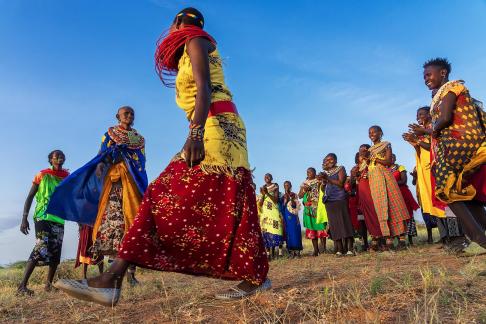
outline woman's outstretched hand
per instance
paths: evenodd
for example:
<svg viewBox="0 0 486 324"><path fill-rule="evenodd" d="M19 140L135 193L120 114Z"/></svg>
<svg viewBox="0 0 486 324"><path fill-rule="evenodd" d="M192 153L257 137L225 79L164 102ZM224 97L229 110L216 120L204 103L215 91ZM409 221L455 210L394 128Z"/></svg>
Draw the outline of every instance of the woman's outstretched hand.
<svg viewBox="0 0 486 324"><path fill-rule="evenodd" d="M185 143L184 147L183 148L183 157L185 160L188 166L191 167L198 165L200 162L204 160L205 156L204 145L203 141L192 140L191 138L188 138Z"/></svg>

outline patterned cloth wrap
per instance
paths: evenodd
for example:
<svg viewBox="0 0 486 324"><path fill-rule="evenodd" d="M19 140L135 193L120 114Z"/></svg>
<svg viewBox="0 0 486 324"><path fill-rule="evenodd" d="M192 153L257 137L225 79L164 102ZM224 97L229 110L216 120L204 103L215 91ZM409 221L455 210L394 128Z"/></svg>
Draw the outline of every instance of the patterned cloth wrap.
<svg viewBox="0 0 486 324"><path fill-rule="evenodd" d="M102 195L106 182L114 172L126 176L123 178L132 182L134 187L132 191L141 197L146 190L148 182L145 167L145 154L143 137L135 130L128 132L116 126L111 128L104 135L99 153L90 161L82 167L74 172L58 186L53 194L48 206L47 211L64 219L87 225L94 226L98 215ZM104 174L98 178L95 171L99 162L108 162L110 167L105 169Z"/></svg>
<svg viewBox="0 0 486 324"><path fill-rule="evenodd" d="M265 248L277 247L283 243L283 220L282 215L279 208L279 204L272 201L272 199L268 196L272 195L273 196L278 189L278 185L273 184L266 186L269 194L264 199L260 216L260 222L264 240Z"/></svg>
<svg viewBox="0 0 486 324"><path fill-rule="evenodd" d="M370 189L376 212L380 225L381 231L383 236L398 236L406 232L405 221L410 218L409 214L398 185L393 176L386 167L379 163L375 162L377 158L384 159L386 151L392 145L388 142L384 141L374 145L369 149L370 153L370 158L369 173L368 173Z"/></svg>
<svg viewBox="0 0 486 324"><path fill-rule="evenodd" d="M327 225L327 215L325 207L322 201L320 186L320 182L316 179L311 180L307 179L302 183L301 187L307 186L311 187L310 191L305 193L303 199L303 204L304 208L303 215L303 224L306 229L306 238L311 239L322 238L326 238L327 234L325 230Z"/></svg>
<svg viewBox="0 0 486 324"><path fill-rule="evenodd" d="M204 143L205 159L197 166L189 167L183 159L183 154L178 153L165 169L147 188L133 225L125 236L119 253L119 257L139 266L157 270L172 271L232 280L245 280L258 285L262 284L266 279L269 266L259 222L255 193L248 159L245 125L235 109L231 112L214 113L213 108L220 103L230 103L233 97L225 85L221 59L217 51L213 51L209 56L210 79L212 87L210 112L205 125ZM188 120L193 119L195 108L195 95L197 91L189 55L185 49L179 63L176 84L176 102L186 113Z"/></svg>
<svg viewBox="0 0 486 324"><path fill-rule="evenodd" d="M66 170L54 170L52 167L41 171L35 176L33 183L39 186L35 197L36 201L36 205L33 217L35 226L36 242L31 254L29 260L37 262L37 265L57 265L60 261L64 231L64 220L53 214L47 212L47 207L52 194L61 181L66 178L70 173Z"/></svg>
<svg viewBox="0 0 486 324"><path fill-rule="evenodd" d="M436 93L431 103L431 113L433 124L441 115L441 104L443 99L447 94L452 93L457 97L453 111L452 124L441 130L438 138L434 143L432 150L434 159L433 163L435 179L435 194L437 198L446 203L451 203L457 201L466 201L474 199L478 191L471 183L471 178L486 178L486 169L481 167L486 163L486 136L484 127L486 126L486 114L472 99L462 80L446 82ZM477 188L481 191L485 188Z"/></svg>

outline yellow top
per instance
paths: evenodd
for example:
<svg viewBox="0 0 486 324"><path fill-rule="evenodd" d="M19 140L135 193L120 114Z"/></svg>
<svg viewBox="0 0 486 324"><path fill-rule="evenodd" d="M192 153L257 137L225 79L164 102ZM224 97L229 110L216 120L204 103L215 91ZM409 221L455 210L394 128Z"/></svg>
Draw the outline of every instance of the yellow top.
<svg viewBox="0 0 486 324"><path fill-rule="evenodd" d="M323 199L324 193L320 188L319 192L319 196L317 210L316 224L324 224L328 223L328 218L327 211L325 205L322 201Z"/></svg>
<svg viewBox="0 0 486 324"><path fill-rule="evenodd" d="M379 143L374 145L369 149L370 155L370 163L368 167L368 170L371 170L378 166L385 168L382 165L378 163L377 165L376 160L377 158L382 160L386 158L386 149L392 145L389 142L385 141Z"/></svg>
<svg viewBox="0 0 486 324"><path fill-rule="evenodd" d="M205 126L204 144L205 152L205 158L200 164L202 171L206 173L224 173L232 176L236 175L237 168L241 167L250 170L248 159L246 136L246 128L244 123L240 116L234 113L222 113L217 115L207 118ZM197 90L193 74L191 62L185 48L184 52L179 62L179 71L176 78L176 102L180 108L184 110L189 121L193 118L195 107L195 98ZM209 54L210 79L212 87L211 100L212 103L220 101L232 101L232 95L225 84L221 59L217 50ZM179 154L176 158L181 158Z"/></svg>
<svg viewBox="0 0 486 324"><path fill-rule="evenodd" d="M197 89L193 73L191 61L185 47L181 58L178 65L178 73L176 79L176 104L184 110L188 119L191 120L194 113L196 99ZM225 83L222 64L222 60L217 49L210 53L209 54L209 63L211 86L211 103L218 101L232 101L232 95Z"/></svg>

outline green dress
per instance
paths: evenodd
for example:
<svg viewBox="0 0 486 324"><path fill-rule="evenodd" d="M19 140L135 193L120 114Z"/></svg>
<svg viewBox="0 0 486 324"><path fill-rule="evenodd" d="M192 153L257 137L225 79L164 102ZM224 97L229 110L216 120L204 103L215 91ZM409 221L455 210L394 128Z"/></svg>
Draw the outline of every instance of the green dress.
<svg viewBox="0 0 486 324"><path fill-rule="evenodd" d="M325 224L319 224L316 222L317 218L317 210L319 195L319 182L315 179L313 180L306 180L303 184L311 187L310 191L305 193L303 199L304 210L303 213L303 219L304 227L310 230L317 231L325 231Z"/></svg>

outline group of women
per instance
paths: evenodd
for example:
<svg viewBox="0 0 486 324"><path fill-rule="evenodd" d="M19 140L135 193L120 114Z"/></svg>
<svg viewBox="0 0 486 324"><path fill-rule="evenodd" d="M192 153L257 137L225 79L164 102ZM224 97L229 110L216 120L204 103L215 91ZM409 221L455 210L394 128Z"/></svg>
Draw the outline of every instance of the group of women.
<svg viewBox="0 0 486 324"><path fill-rule="evenodd" d="M379 126L371 127L368 134L373 146L361 146L347 185L346 170L337 164L337 155L330 153L323 160L323 173L310 168L298 194L293 193L290 181L284 184L285 193L281 197L277 186L267 174L258 203L248 160L245 126L233 102L231 93L224 80L222 60L215 39L204 31L204 18L198 10L188 7L176 15L169 30L158 42L155 57L157 72L164 85L176 87L176 104L183 109L188 120L188 135L181 152L175 155L163 172L149 184L145 171L145 139L132 127L136 111L124 105L117 113L118 125L109 128L103 137L101 148L93 159L70 175L62 167L65 157L59 149L48 155L51 168L42 171L36 176L24 208L21 230L27 235L29 228L27 217L34 195L37 201L34 217L37 241L26 268L24 280L19 287L19 293L32 294L27 288L27 280L36 265L47 264L51 266L46 287L49 291L59 261L65 219L81 224L78 263L97 263L104 255L112 259L109 268L97 277L79 280L60 279L53 285L74 297L113 307L118 301L123 280L128 270L130 282L135 285L134 266L239 281L238 285L214 296L219 299L237 299L272 288L267 276L269 267L266 248L282 246L282 230L287 228L286 243L295 252L302 250L302 243L299 230L298 212L301 198L304 206L304 225L307 237L312 240L315 255L319 254L319 238L324 249L327 236L333 238L338 254L351 254L353 247L353 224L365 225L372 236L372 248L377 248L380 241L390 247L394 238L398 238L401 246L411 218L406 202L404 171L398 167L393 172L391 144L382 140L383 132ZM420 131L431 136L433 178L418 180L420 193L427 192L421 182L435 183L435 191L428 198L436 197L450 208L460 219L465 233L473 240L486 247L484 207L474 201L484 197L484 164L486 160L484 118L461 82L447 82L448 70L440 61L431 61L425 67L424 77L430 89L437 90L432 105L432 128L414 129L414 135L405 135L413 145L424 146L414 139ZM351 201L346 190L357 193ZM350 201L354 203L357 211L349 210ZM364 218L354 220L350 215L360 215ZM259 218L259 207L265 215Z"/></svg>
<svg viewBox="0 0 486 324"><path fill-rule="evenodd" d="M336 154L330 152L324 159L322 165L323 171L319 175L313 167L307 169L307 178L302 184L298 194L291 191L292 186L289 180L284 183L285 191L283 195L279 193L277 184L273 183L271 174L265 174L265 185L261 187L258 202L261 226L265 245L270 257L276 257L275 249L281 249L283 241L287 241L287 248L292 257L299 254L302 249L301 226L299 220L300 198L304 207L303 216L306 237L312 241L315 257L326 250L326 237L333 240L336 255L354 255L354 238L357 233L363 239L363 249L368 250L368 232L372 235L371 250L395 248L393 240L398 237L398 248L406 247L405 238L408 234L410 244L417 233L413 213L419 207L407 185L407 172L403 166L397 165L389 143L381 141L382 132L380 126L372 126L370 130L370 138L375 145L363 144L356 156L356 163L348 177L344 167L337 164L338 160ZM319 238L322 242L319 249Z"/></svg>

